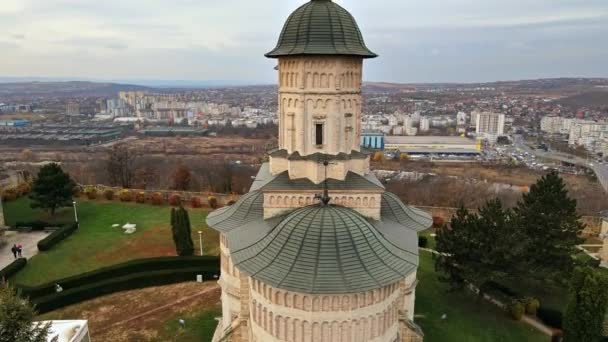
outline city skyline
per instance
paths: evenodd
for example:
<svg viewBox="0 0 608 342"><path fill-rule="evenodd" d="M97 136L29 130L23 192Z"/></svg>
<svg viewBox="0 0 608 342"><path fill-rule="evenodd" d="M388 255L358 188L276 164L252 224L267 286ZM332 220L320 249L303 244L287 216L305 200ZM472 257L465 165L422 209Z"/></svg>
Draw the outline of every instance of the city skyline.
<svg viewBox="0 0 608 342"><path fill-rule="evenodd" d="M278 34L274 33L295 6L307 2L302 0L251 2L236 0L218 2L182 0L168 2L135 0L126 2L114 0L92 3L74 0L5 0L0 8L0 28L5 34L0 37L0 77L44 77L69 79L120 80L232 80L255 84L275 83L274 61L265 60L262 55L274 47ZM380 55L380 59L366 62L365 80L410 83L443 82L476 82L561 77L608 77L605 62L608 58L608 52L599 42L608 35L608 4L601 0L587 0L578 2L541 0L530 3L523 0L505 1L452 0L448 1L406 1L384 0L379 2L336 1L357 17L368 46Z"/></svg>

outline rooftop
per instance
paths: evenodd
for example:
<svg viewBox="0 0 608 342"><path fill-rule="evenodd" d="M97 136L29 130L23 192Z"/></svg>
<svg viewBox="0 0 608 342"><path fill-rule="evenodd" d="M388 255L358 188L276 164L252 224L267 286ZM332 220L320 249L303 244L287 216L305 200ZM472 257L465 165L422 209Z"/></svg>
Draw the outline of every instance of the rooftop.
<svg viewBox="0 0 608 342"><path fill-rule="evenodd" d="M363 37L353 16L345 9L330 0L312 0L294 11L288 18L283 28L276 47L265 56L272 58L295 55L343 55L358 56L364 58L373 58L378 56L366 47Z"/></svg>

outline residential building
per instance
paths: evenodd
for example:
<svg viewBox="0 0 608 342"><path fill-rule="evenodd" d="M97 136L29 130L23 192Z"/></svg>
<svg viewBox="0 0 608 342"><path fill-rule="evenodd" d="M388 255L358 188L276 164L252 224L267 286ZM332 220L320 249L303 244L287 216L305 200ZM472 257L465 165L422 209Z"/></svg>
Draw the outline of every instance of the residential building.
<svg viewBox="0 0 608 342"><path fill-rule="evenodd" d="M504 135L505 119L505 115L501 113L483 112L477 112L476 115L477 116L476 123L476 133L478 138L484 139L494 144L499 136Z"/></svg>
<svg viewBox="0 0 608 342"><path fill-rule="evenodd" d="M425 132L430 130L430 121L428 117L421 117L420 120L420 130L421 132Z"/></svg>

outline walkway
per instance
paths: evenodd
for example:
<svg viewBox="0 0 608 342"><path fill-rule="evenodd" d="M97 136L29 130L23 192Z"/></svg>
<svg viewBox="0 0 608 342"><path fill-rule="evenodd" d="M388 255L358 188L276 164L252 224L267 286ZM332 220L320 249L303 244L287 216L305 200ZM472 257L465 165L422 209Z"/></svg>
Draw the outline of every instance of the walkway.
<svg viewBox="0 0 608 342"><path fill-rule="evenodd" d="M50 234L46 232L25 232L7 231L5 236L7 243L4 247L0 248L0 270L14 261L14 257L11 251L12 246L15 244L19 244L23 245L22 256L29 259L30 258L38 253L37 243Z"/></svg>

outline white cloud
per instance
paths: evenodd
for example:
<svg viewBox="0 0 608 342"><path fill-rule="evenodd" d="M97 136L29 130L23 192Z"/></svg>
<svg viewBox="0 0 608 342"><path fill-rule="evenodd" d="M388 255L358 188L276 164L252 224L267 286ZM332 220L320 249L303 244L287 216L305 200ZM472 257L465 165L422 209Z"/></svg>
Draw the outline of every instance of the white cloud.
<svg viewBox="0 0 608 342"><path fill-rule="evenodd" d="M0 0L0 43L11 47L0 53L0 76L35 76L195 79L235 79L273 81L275 76L266 69L275 62L264 60L263 54L273 47L286 16L306 0L107 0L101 1L79 0ZM500 72L488 71L506 62L505 51L527 54L516 72L533 74L538 69L546 70L545 75L559 76L574 73L593 73L597 76L607 76L605 67L598 64L608 53L597 48L598 39L608 33L608 2L603 0L411 0L343 1L339 2L357 18L369 46L381 54L381 58L371 63L367 78L380 80L384 78L396 81L467 80L509 77L514 71L501 68ZM569 49L583 52L570 63L552 63L555 53L572 56ZM469 59L482 66L464 75L461 60ZM576 32L578 39L574 41L572 32Z"/></svg>

